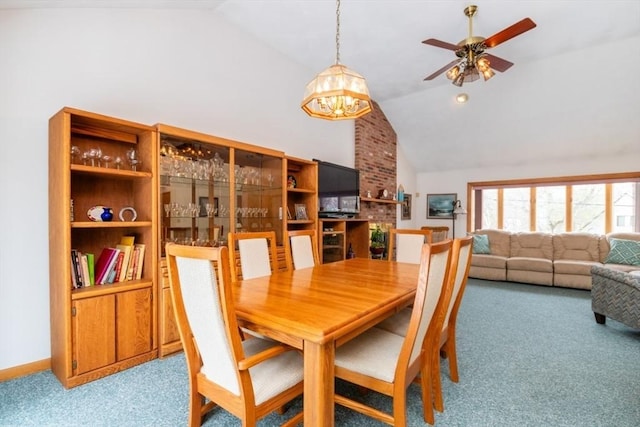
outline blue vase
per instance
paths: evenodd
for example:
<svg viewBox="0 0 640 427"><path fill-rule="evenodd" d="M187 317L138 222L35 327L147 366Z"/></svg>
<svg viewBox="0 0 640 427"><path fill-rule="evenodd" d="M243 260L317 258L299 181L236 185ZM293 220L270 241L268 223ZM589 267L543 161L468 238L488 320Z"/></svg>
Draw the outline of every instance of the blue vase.
<svg viewBox="0 0 640 427"><path fill-rule="evenodd" d="M104 206L103 211L100 216L102 220L102 221L107 222L112 221L113 217L113 213L111 208L107 207L105 207Z"/></svg>

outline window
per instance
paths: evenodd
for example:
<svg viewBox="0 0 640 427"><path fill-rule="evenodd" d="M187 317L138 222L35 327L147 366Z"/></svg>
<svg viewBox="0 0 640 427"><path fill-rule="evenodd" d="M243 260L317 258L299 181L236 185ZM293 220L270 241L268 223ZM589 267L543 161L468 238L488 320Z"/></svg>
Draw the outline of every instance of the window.
<svg viewBox="0 0 640 427"><path fill-rule="evenodd" d="M566 207L566 186L549 186L547 187L538 187L536 190L536 203L535 207L536 215L536 225L535 230L550 233L557 233L566 231L566 223L565 219Z"/></svg>
<svg viewBox="0 0 640 427"><path fill-rule="evenodd" d="M584 185L575 185L571 187L572 191L572 202L571 206L572 218L572 231L595 233L601 234L605 233L605 184L588 184Z"/></svg>
<svg viewBox="0 0 640 427"><path fill-rule="evenodd" d="M530 230L530 213L531 209L530 196L530 188L508 188L503 191L504 208L504 218L503 229L511 231L526 231Z"/></svg>
<svg viewBox="0 0 640 427"><path fill-rule="evenodd" d="M633 173L536 179L473 183L468 184L468 194L473 196L470 200L468 221L473 225L472 229L490 228L514 231L537 231L556 233L568 231L585 232L601 234L612 232L629 232L640 231L640 172Z"/></svg>

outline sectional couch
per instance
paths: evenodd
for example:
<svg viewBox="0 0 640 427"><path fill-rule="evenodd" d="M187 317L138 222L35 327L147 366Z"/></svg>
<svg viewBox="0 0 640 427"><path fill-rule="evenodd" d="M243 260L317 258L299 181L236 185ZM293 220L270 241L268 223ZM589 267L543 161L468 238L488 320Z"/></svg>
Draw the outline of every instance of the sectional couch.
<svg viewBox="0 0 640 427"><path fill-rule="evenodd" d="M487 237L475 237L474 248L469 277L492 280L510 281L543 285L587 289L591 289L591 267L597 265L628 272L640 269L640 249L635 253L629 253L627 244L629 240L639 243L636 247L640 248L640 233L610 233L606 235L572 232L553 234L538 232L512 232L501 230L486 229L477 231L471 234ZM631 257L623 260L624 264L611 261L620 261L618 254L624 242L624 248ZM631 249L635 252L636 244L630 243ZM610 257L612 242L615 250Z"/></svg>

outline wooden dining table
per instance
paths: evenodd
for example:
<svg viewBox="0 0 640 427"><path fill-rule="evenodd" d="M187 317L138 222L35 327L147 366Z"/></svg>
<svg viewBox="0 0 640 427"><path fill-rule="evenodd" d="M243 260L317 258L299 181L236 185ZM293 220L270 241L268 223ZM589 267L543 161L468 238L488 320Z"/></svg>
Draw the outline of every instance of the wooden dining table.
<svg viewBox="0 0 640 427"><path fill-rule="evenodd" d="M270 276L239 281L234 284L235 307L238 319L242 326L301 350L304 358L304 426L334 426L334 357L336 348L414 301L419 269L418 265L360 258L356 258L317 266L311 268L275 273Z"/></svg>

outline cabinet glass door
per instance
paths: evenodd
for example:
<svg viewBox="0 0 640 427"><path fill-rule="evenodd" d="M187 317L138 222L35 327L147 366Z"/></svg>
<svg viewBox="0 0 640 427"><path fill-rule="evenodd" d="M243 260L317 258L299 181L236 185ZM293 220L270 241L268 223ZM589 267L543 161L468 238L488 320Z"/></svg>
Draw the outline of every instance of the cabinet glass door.
<svg viewBox="0 0 640 427"><path fill-rule="evenodd" d="M217 246L226 243L226 234L232 229L232 212L230 188L230 148L196 142L162 134L161 139L160 161L161 177L161 190L160 194L162 209L162 252L164 256L164 245L169 242L175 242L181 244L203 246Z"/></svg>
<svg viewBox="0 0 640 427"><path fill-rule="evenodd" d="M275 231L278 245L283 245L283 215L282 176L283 162L282 158L259 153L236 149L235 154L234 174L235 184L235 230L244 232Z"/></svg>

